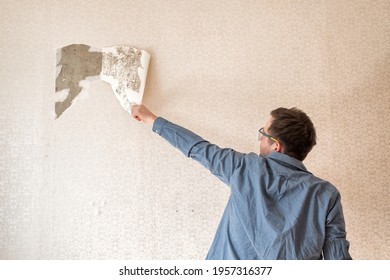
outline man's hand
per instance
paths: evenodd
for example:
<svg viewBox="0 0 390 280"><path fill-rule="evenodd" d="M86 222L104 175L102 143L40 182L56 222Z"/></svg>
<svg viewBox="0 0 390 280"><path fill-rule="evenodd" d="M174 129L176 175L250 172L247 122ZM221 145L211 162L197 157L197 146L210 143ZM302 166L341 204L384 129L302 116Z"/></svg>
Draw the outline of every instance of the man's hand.
<svg viewBox="0 0 390 280"><path fill-rule="evenodd" d="M152 126L157 117L157 116L152 113L148 108L143 105L141 105L133 104L131 108L131 113L133 118L139 121L145 122L147 124Z"/></svg>

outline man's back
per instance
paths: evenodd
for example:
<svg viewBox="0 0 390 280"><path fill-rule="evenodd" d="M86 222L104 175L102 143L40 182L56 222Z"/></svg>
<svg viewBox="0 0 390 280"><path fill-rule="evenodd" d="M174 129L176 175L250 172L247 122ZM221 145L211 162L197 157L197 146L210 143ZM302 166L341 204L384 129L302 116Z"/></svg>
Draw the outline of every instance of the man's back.
<svg viewBox="0 0 390 280"><path fill-rule="evenodd" d="M348 251L348 243L345 239L345 231L339 193L336 188L329 183L314 176L306 170L302 162L281 153L272 153L265 157L254 154L242 155L241 162L233 173L228 183L231 188L231 195L207 258L212 259L320 259L324 247L325 258L334 259L350 258Z"/></svg>

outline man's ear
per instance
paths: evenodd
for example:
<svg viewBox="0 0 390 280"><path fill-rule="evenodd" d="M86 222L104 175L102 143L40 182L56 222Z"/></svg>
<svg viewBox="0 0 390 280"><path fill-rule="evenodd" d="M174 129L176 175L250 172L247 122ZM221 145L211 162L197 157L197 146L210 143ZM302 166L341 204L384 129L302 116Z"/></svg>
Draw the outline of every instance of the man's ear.
<svg viewBox="0 0 390 280"><path fill-rule="evenodd" d="M282 152L282 146L280 142L276 141L274 143L274 151L277 152Z"/></svg>

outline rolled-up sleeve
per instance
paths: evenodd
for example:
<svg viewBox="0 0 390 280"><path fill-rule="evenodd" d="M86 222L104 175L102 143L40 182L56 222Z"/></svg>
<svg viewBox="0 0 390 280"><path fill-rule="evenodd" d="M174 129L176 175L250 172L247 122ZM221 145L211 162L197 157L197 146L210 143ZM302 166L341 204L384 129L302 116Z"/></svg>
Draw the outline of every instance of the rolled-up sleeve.
<svg viewBox="0 0 390 280"><path fill-rule="evenodd" d="M230 178L234 171L239 165L244 154L235 151L231 149L223 149L214 144L212 144L196 134L178 125L172 123L163 118L159 117L155 121L153 125L153 131L158 134L166 140L173 146L181 151L186 156L195 160L208 169L213 174L226 183L229 184Z"/></svg>

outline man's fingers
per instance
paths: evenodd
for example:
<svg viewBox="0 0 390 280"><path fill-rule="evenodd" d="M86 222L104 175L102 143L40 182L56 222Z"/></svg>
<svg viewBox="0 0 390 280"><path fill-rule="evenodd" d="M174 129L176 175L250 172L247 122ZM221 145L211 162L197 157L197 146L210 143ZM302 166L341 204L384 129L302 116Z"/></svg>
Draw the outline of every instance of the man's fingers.
<svg viewBox="0 0 390 280"><path fill-rule="evenodd" d="M133 112L135 108L136 103L132 103L134 102L130 103L130 110L133 114Z"/></svg>
<svg viewBox="0 0 390 280"><path fill-rule="evenodd" d="M130 110L133 117L136 117L137 113L137 107L136 103L131 103L130 106Z"/></svg>

